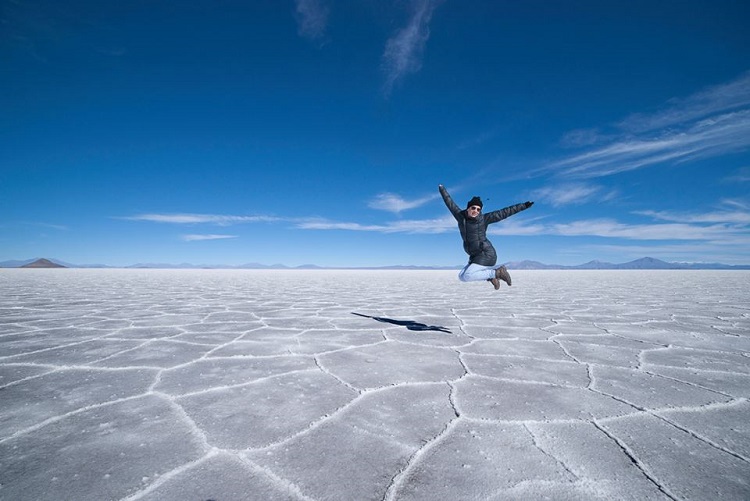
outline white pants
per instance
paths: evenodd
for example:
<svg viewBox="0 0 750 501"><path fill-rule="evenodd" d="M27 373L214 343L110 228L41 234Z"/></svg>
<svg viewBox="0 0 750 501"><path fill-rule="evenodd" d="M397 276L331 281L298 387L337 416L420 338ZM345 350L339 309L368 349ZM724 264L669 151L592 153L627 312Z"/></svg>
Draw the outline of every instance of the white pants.
<svg viewBox="0 0 750 501"><path fill-rule="evenodd" d="M488 280L495 278L495 272L496 268L486 266L482 266L474 263L469 263L459 272L458 279L464 282Z"/></svg>

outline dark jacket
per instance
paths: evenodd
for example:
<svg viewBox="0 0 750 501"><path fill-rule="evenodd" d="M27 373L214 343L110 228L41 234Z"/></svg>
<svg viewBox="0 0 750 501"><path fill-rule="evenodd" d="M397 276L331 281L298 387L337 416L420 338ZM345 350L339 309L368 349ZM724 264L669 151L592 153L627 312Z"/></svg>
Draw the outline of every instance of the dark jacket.
<svg viewBox="0 0 750 501"><path fill-rule="evenodd" d="M470 218L465 210L460 209L454 202L445 188L440 186L440 192L446 205L456 220L462 237L464 250L469 256L469 262L484 266L494 266L497 261L497 255L492 243L486 238L486 230L489 224L497 222L528 208L525 203L520 203L495 211L486 214L482 212L475 218Z"/></svg>

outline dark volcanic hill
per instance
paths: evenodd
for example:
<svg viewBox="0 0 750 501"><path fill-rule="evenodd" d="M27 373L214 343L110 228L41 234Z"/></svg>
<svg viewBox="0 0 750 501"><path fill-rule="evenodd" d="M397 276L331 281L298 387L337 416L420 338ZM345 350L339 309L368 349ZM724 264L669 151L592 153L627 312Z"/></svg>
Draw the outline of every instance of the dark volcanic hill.
<svg viewBox="0 0 750 501"><path fill-rule="evenodd" d="M65 266L56 263L44 258L42 258L24 265L20 268L65 268Z"/></svg>

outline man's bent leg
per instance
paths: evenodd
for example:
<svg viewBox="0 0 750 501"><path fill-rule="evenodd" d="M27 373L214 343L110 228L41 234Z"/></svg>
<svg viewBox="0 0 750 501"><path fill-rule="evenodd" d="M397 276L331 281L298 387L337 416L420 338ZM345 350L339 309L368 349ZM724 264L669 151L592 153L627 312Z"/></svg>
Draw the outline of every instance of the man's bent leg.
<svg viewBox="0 0 750 501"><path fill-rule="evenodd" d="M483 266L472 263L470 263L462 269L458 276L460 280L464 282L477 281L488 281L496 278L495 273L495 269L491 267Z"/></svg>

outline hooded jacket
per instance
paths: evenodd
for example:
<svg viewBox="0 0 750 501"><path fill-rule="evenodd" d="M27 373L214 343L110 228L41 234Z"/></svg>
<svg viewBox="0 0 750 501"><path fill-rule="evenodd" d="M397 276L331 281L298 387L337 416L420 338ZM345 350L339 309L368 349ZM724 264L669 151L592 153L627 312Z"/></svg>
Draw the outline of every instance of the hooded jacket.
<svg viewBox="0 0 750 501"><path fill-rule="evenodd" d="M464 250L469 256L469 262L484 266L494 266L497 261L497 254L491 242L487 238L486 233L487 225L500 221L528 208L525 203L516 204L499 210L486 213L480 212L476 218L470 218L466 210L459 209L445 188L441 185L439 189L445 203L457 222L462 237Z"/></svg>

